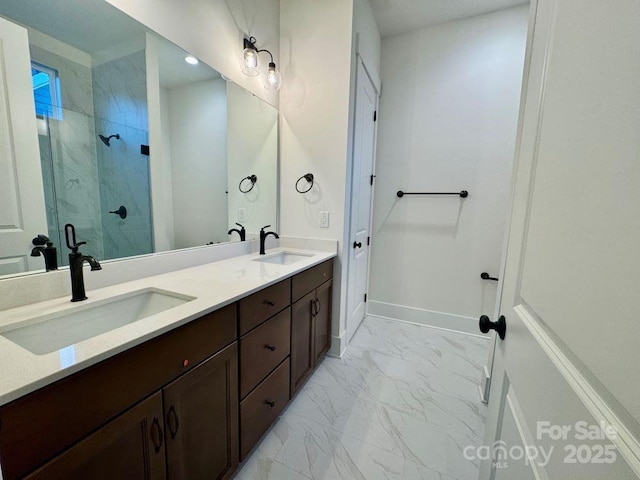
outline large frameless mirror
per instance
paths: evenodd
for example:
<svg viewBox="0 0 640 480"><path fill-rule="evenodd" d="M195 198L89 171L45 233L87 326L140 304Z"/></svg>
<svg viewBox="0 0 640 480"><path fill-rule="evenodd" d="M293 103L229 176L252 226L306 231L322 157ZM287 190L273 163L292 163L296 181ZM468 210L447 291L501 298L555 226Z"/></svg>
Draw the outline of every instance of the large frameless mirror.
<svg viewBox="0 0 640 480"><path fill-rule="evenodd" d="M240 240L237 223L244 227L247 239L256 235L262 225L277 225L278 114L276 109L102 0L43 2L36 0L14 0L0 3L0 35L5 57L12 56L3 78L6 95L0 97L7 121L2 134L18 138L11 153L0 157L0 169L9 188L1 195L0 224L16 227L0 229L0 276L44 270L44 258L31 256L34 237L45 235L56 248L58 266L68 265L64 236L65 223L75 224L78 240L88 242L83 250L101 260L106 260ZM32 142L34 155L21 155L21 145ZM21 75L9 76L14 69Z"/></svg>

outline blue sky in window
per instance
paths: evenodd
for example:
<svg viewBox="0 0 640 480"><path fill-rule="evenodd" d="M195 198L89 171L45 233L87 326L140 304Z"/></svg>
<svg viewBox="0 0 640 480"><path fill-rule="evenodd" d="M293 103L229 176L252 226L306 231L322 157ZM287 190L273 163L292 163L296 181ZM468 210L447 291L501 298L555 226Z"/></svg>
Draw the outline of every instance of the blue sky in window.
<svg viewBox="0 0 640 480"><path fill-rule="evenodd" d="M32 67L32 82L34 95L36 115L40 116L51 117L53 116L53 108L54 104L52 96L52 82L55 86L55 80L50 73L42 71Z"/></svg>

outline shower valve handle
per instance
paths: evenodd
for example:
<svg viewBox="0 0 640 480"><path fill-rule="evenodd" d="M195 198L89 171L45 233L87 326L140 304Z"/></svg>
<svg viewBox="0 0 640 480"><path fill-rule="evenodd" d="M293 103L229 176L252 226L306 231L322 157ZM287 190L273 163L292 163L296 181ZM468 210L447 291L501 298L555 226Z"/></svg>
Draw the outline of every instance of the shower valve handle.
<svg viewBox="0 0 640 480"><path fill-rule="evenodd" d="M127 211L126 207L121 205L117 210L113 211L109 211L109 213L113 214L117 214L122 219L126 219L127 217Z"/></svg>

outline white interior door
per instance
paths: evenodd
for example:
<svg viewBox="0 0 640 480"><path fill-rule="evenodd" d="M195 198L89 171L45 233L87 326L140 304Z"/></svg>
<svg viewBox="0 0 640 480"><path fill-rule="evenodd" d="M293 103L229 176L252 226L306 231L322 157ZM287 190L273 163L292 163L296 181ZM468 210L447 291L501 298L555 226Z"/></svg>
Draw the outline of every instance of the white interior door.
<svg viewBox="0 0 640 480"><path fill-rule="evenodd" d="M47 225L37 132L30 66L30 57L27 30L0 17L0 275L9 274L44 268L43 257L30 257L31 241L38 234L47 234Z"/></svg>
<svg viewBox="0 0 640 480"><path fill-rule="evenodd" d="M349 341L365 316L365 296L368 282L369 248L372 197L376 134L375 114L377 106L378 94L360 58L358 56L357 84L356 91L354 144L353 151L353 166L351 206L350 244L349 267L348 274L347 337Z"/></svg>
<svg viewBox="0 0 640 480"><path fill-rule="evenodd" d="M529 70L520 122L514 200L507 250L501 312L506 318L506 338L498 341L491 384L485 445L489 450L467 449L466 454L483 459L480 479L637 479L640 475L640 358L638 344L640 337L640 130L640 0L539 0L532 5L534 24L528 47Z"/></svg>

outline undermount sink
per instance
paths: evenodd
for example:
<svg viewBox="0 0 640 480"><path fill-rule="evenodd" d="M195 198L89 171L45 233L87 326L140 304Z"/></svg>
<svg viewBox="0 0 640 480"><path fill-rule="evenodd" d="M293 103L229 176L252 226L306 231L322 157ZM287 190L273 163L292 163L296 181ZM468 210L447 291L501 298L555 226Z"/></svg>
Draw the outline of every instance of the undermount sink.
<svg viewBox="0 0 640 480"><path fill-rule="evenodd" d="M255 259L255 261L266 263L276 264L283 265L288 265L296 263L300 261L305 260L314 255L311 254L306 254L287 252L282 252L272 255L262 258Z"/></svg>
<svg viewBox="0 0 640 480"><path fill-rule="evenodd" d="M19 323L17 327L0 333L4 337L35 354L42 355L56 351L145 318L181 305L196 298L158 289L148 288L89 304L79 306L60 312L31 318Z"/></svg>

